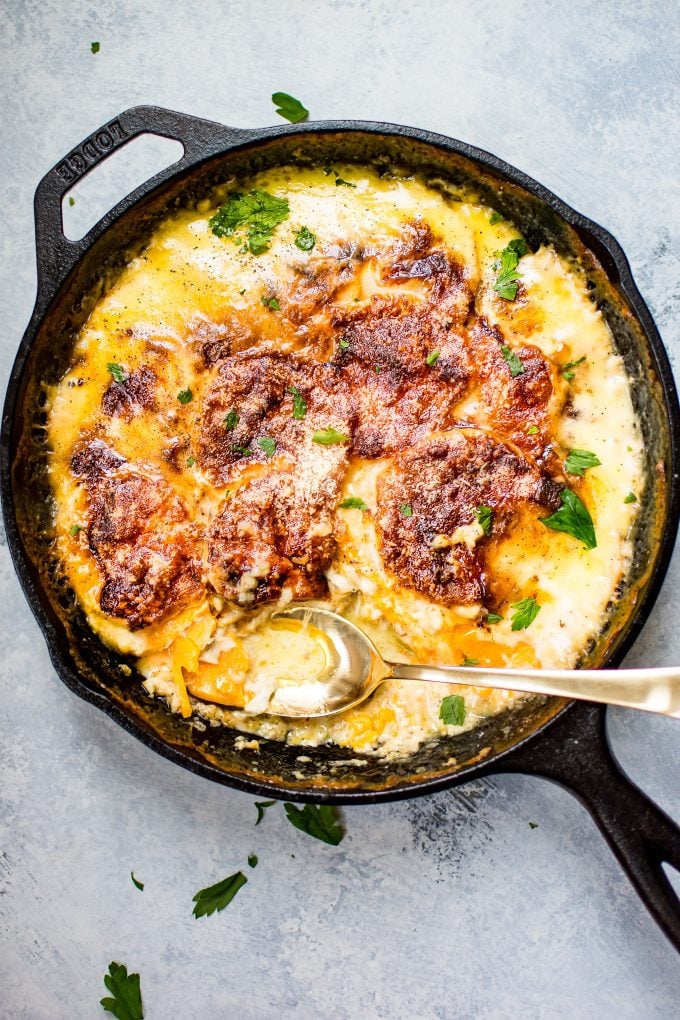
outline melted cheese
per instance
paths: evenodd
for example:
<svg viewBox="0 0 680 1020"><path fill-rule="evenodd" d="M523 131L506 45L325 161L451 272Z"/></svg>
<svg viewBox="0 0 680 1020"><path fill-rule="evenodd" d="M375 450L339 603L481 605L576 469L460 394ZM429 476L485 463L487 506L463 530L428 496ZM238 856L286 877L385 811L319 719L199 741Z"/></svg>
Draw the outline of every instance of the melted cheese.
<svg viewBox="0 0 680 1020"><path fill-rule="evenodd" d="M549 248L521 258L522 300L505 302L493 292L495 255L517 234L510 223L489 224L491 210L473 201L454 201L418 180L378 176L355 167L337 167L355 188L337 187L321 169L279 169L258 177L252 184L289 199L290 217L276 229L269 252L246 257L232 241L214 236L208 222L227 189L195 209L179 211L158 228L142 255L132 260L94 310L75 343L71 367L50 397L49 424L58 545L72 584L94 630L112 647L137 656L148 690L166 697L173 709L295 744L335 743L366 752L395 755L411 752L427 737L458 731L438 720L442 694L463 692L468 710L464 729L513 702L514 693L393 681L384 685L367 704L329 720L290 722L263 714L279 678L307 679L318 668L318 648L272 629L271 607L252 612L208 595L162 622L135 632L100 609L101 574L82 532L70 533L86 516L85 497L70 468L70 458L83 434L100 434L123 456L164 476L198 526L211 522L225 493L210 485L187 446L177 471L162 452L178 438L191 437L206 382L189 341L201 324L224 322L226 307L248 315L263 343L282 353L299 349L297 330L264 307L260 297L286 293L309 257L293 244L301 224L317 235L317 252L335 255L339 238L389 248L413 219L423 220L461 263L476 294L476 309L513 341L532 343L559 366L582 358L570 386L572 411L554 424L558 445L595 452L602 465L587 471L584 492L595 523L598 548L588 551L570 536L549 531L531 514L495 549L490 569L510 590L534 596L543 608L529 630L512 632L509 608L500 624L480 626L478 606L443 606L402 585L384 566L371 513L376 504L376 482L384 462L355 460L344 478L343 497L361 497L370 511L342 510L338 552L327 574L331 602L367 631L385 657L400 661L458 663L466 656L486 665L573 666L587 642L598 635L608 602L626 570L631 552L628 537L637 505L623 502L630 490L640 495L642 441L631 403L629 382L605 321L589 299L582 279ZM127 373L150 364L167 394L191 387L194 399L186 405L171 400L158 411L142 410L129 420L101 417L101 397L111 381L107 364L121 364ZM379 274L369 258L340 298L348 304L365 302L382 289ZM474 391L460 404L460 414L483 429L486 424ZM475 543L480 533L474 524L442 541ZM423 284L411 279L389 291L417 294Z"/></svg>

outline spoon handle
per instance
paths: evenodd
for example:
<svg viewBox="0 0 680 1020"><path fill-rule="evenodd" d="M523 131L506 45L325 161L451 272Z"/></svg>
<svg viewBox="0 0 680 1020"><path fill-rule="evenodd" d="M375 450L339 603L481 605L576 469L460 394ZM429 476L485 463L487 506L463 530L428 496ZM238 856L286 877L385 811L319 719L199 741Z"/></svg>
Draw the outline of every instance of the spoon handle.
<svg viewBox="0 0 680 1020"><path fill-rule="evenodd" d="M492 669L473 667L423 666L398 663L390 663L392 678L480 686L598 702L643 710L680 718L680 667L671 667L640 669L567 670L503 669Z"/></svg>

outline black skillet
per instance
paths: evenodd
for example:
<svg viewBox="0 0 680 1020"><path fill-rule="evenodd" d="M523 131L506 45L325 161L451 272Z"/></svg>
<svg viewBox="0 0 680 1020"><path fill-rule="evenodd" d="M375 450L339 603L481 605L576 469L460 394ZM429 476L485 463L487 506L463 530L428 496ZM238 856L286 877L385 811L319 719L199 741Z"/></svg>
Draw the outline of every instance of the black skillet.
<svg viewBox="0 0 680 1020"><path fill-rule="evenodd" d="M138 106L119 115L70 152L39 182L35 202L38 290L35 308L15 361L3 413L1 461L2 503L10 549L25 595L43 631L56 672L73 691L101 709L154 750L198 774L260 796L321 803L358 804L423 795L492 773L523 772L546 777L570 789L588 808L652 915L680 951L680 902L661 867L664 861L680 870L680 829L621 772L608 747L602 707L537 697L459 737L436 740L404 761L389 763L329 746L303 749L261 740L259 750L242 747L235 731L186 723L144 692L130 660L109 651L88 629L54 555L42 384L56 383L67 365L72 339L106 282L141 247L159 218L230 177L290 162L370 162L383 170L398 164L455 184L467 184L519 227L533 248L545 241L586 268L592 298L606 317L633 382L633 396L645 435L647 487L634 539L635 561L598 640L585 651L581 665L618 665L638 635L659 591L673 547L678 523L680 418L676 392L666 353L618 243L603 229L574 211L535 181L491 155L455 140L414 129L374 123L326 122L253 130L236 129L158 108ZM62 201L69 188L116 148L146 131L181 141L186 149L183 158L126 197L80 241L68 241L62 230Z"/></svg>

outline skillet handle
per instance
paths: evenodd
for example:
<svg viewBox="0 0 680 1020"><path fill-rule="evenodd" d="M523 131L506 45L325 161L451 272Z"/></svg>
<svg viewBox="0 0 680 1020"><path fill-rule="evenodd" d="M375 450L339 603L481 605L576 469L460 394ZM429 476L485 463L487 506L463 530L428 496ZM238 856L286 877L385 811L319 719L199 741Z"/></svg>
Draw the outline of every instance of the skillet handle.
<svg viewBox="0 0 680 1020"><path fill-rule="evenodd" d="M551 780L569 789L588 809L647 908L675 947L680 952L680 900L662 869L662 863L668 863L680 872L680 828L637 787L624 774L612 754L606 734L604 707L590 703L576 703L550 726L543 741L531 741L511 752L499 764L498 771L531 773Z"/></svg>
<svg viewBox="0 0 680 1020"><path fill-rule="evenodd" d="M253 132L243 129L233 128L192 116L153 106L137 106L127 110L95 131L57 163L41 180L36 190L34 205L38 275L38 302L46 304L58 287L86 250L119 212L118 206L111 211L80 240L72 241L63 234L62 201L64 196L75 184L112 153L139 135L151 133L178 141L184 146L184 154L180 160L142 184L132 193L135 200L150 192L161 182L200 160L250 137Z"/></svg>

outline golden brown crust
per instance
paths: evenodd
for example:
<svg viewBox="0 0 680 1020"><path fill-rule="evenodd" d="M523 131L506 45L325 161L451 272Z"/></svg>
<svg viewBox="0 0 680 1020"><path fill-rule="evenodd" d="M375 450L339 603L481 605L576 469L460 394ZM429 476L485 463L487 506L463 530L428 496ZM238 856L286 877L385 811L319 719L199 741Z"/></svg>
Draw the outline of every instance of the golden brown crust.
<svg viewBox="0 0 680 1020"><path fill-rule="evenodd" d="M559 505L560 487L512 450L488 436L472 430L459 430L427 439L396 456L378 480L376 521L379 527L382 553L385 564L403 584L438 602L448 605L485 601L490 591L485 571L484 536L481 528L460 532L477 521L476 508L485 507L492 509L491 540L499 538L510 527L515 511L521 506L530 503L553 510Z"/></svg>
<svg viewBox="0 0 680 1020"><path fill-rule="evenodd" d="M87 533L90 548L103 575L100 603L102 610L112 616L124 619L133 631L163 619L203 593L202 574L196 534L178 497L159 475L131 464L100 440L92 440L74 454L71 465L74 475L81 478L87 490L89 513Z"/></svg>
<svg viewBox="0 0 680 1020"><path fill-rule="evenodd" d="M131 373L121 382L112 381L102 397L102 409L108 417L120 416L127 421L144 409L152 410L156 409L156 391L157 379L155 374L148 366L144 366Z"/></svg>

